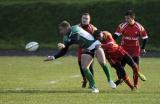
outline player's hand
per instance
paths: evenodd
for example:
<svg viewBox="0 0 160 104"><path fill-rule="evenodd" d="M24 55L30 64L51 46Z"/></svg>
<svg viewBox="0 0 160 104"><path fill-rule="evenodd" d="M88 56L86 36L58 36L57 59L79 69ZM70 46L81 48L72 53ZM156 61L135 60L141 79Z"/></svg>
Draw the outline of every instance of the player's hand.
<svg viewBox="0 0 160 104"><path fill-rule="evenodd" d="M146 54L146 50L145 49L141 49L141 54L144 55Z"/></svg>
<svg viewBox="0 0 160 104"><path fill-rule="evenodd" d="M48 56L47 59L43 60L46 61L50 61L55 60L55 57L53 56Z"/></svg>
<svg viewBox="0 0 160 104"><path fill-rule="evenodd" d="M58 43L57 45L58 49L62 49L66 47L65 46L63 43Z"/></svg>

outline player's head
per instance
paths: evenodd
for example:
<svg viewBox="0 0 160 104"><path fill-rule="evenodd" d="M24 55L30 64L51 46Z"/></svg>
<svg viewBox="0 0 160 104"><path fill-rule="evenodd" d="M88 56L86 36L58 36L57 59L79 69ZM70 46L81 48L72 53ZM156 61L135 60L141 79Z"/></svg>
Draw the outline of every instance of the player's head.
<svg viewBox="0 0 160 104"><path fill-rule="evenodd" d="M59 25L59 30L60 34L65 35L69 32L70 32L71 27L70 23L66 21L62 21Z"/></svg>
<svg viewBox="0 0 160 104"><path fill-rule="evenodd" d="M86 25L90 24L90 22L91 18L89 13L84 13L83 15L82 13L81 21L82 25Z"/></svg>
<svg viewBox="0 0 160 104"><path fill-rule="evenodd" d="M103 36L102 31L98 30L96 30L96 32L95 30L93 34L95 38L101 41L103 40Z"/></svg>
<svg viewBox="0 0 160 104"><path fill-rule="evenodd" d="M132 10L128 10L125 14L125 20L128 24L133 25L135 22L135 12Z"/></svg>

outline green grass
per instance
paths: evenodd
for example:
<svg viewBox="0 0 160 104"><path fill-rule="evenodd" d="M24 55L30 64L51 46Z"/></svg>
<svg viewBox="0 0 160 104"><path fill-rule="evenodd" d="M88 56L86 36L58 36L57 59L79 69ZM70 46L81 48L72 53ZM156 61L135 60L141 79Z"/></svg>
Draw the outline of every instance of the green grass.
<svg viewBox="0 0 160 104"><path fill-rule="evenodd" d="M77 63L77 59L71 56L62 58L57 60L53 62L43 62L44 57L38 57L0 57L0 104L122 104L126 103L127 104L143 104L141 103L150 104L158 104L160 101L160 89L159 91L160 85L159 77L160 69L159 71L160 63L159 65L160 59L158 58L142 58L140 63L142 72L147 76L147 82L141 82L141 88L137 92L133 92L124 84L120 86L115 90L112 90L106 82L105 76L103 72L100 68L96 61L94 66L95 70L95 77L97 85L100 90L100 94L92 94L89 89L81 89L81 79L80 74ZM126 69L130 76L132 75L130 70L128 66ZM112 68L111 70L114 75L116 79L115 72Z"/></svg>

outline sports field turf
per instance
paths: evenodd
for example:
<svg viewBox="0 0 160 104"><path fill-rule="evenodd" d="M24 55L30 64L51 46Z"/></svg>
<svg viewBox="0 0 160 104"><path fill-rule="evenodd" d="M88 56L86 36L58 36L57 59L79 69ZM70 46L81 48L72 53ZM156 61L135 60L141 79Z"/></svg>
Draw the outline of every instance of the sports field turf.
<svg viewBox="0 0 160 104"><path fill-rule="evenodd" d="M138 91L134 92L130 91L130 90L124 83L115 90L112 90L106 82L106 79L104 74L95 60L95 66L94 64L95 72L95 77L97 84L98 89L99 87L100 93L96 94L90 93L90 89L81 89L81 79L77 63L77 58L70 56L69 57L65 57L57 60L53 62L43 62L44 57L0 57L0 104L159 104L160 100L160 79L159 81L160 75L160 58L143 58L140 63L142 72L145 74L148 80L145 82L141 82L141 87ZM126 67L127 72L131 74L132 70L128 67ZM113 68L112 71L115 80L116 79Z"/></svg>

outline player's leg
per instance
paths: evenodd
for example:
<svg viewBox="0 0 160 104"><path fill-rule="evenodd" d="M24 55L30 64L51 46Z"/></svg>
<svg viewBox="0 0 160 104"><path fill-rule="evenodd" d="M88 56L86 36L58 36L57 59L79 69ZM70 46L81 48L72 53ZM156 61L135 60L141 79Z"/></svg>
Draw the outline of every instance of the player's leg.
<svg viewBox="0 0 160 104"><path fill-rule="evenodd" d="M127 53L123 60L126 61L127 64L132 68L133 72L134 86L137 87L138 87L138 66L131 57L131 55L130 57Z"/></svg>
<svg viewBox="0 0 160 104"><path fill-rule="evenodd" d="M139 68L139 57L137 56L131 58L135 61L134 62L138 65Z"/></svg>
<svg viewBox="0 0 160 104"><path fill-rule="evenodd" d="M119 79L120 80L116 80L119 81L124 80L124 81L133 91L134 87L131 82L129 77L127 75L124 69L121 65L122 64L116 64L112 66L116 69L116 71L117 75ZM119 83L118 81L118 83L116 82L115 82L118 87Z"/></svg>
<svg viewBox="0 0 160 104"><path fill-rule="evenodd" d="M139 61L140 57L138 56L134 57L132 57L132 58L137 65L138 67L138 74L139 78L143 81L146 81L147 80L145 76L145 75L142 74L139 69L140 69L139 66Z"/></svg>
<svg viewBox="0 0 160 104"><path fill-rule="evenodd" d="M95 81L92 74L89 69L89 67L93 60L93 57L91 55L87 54L82 54L81 59L81 63L83 71L90 84L91 88L93 92L98 93L99 91L97 88L96 90Z"/></svg>
<svg viewBox="0 0 160 104"><path fill-rule="evenodd" d="M126 64L127 64L125 60L123 60L122 59L121 64L124 68Z"/></svg>
<svg viewBox="0 0 160 104"><path fill-rule="evenodd" d="M87 80L84 73L82 68L81 65L81 61L78 60L79 68L83 79L82 84L82 88L86 88Z"/></svg>
<svg viewBox="0 0 160 104"><path fill-rule="evenodd" d="M116 88L116 84L112 81L111 74L108 67L107 67L105 55L103 50L100 46L97 50L96 48L96 51L95 51L97 59L103 70L104 71L108 81L112 88Z"/></svg>
<svg viewBox="0 0 160 104"><path fill-rule="evenodd" d="M81 74L83 79L82 80L82 88L86 88L87 80L84 74L83 70L81 66L81 58L82 52L82 48L78 48L78 63Z"/></svg>

